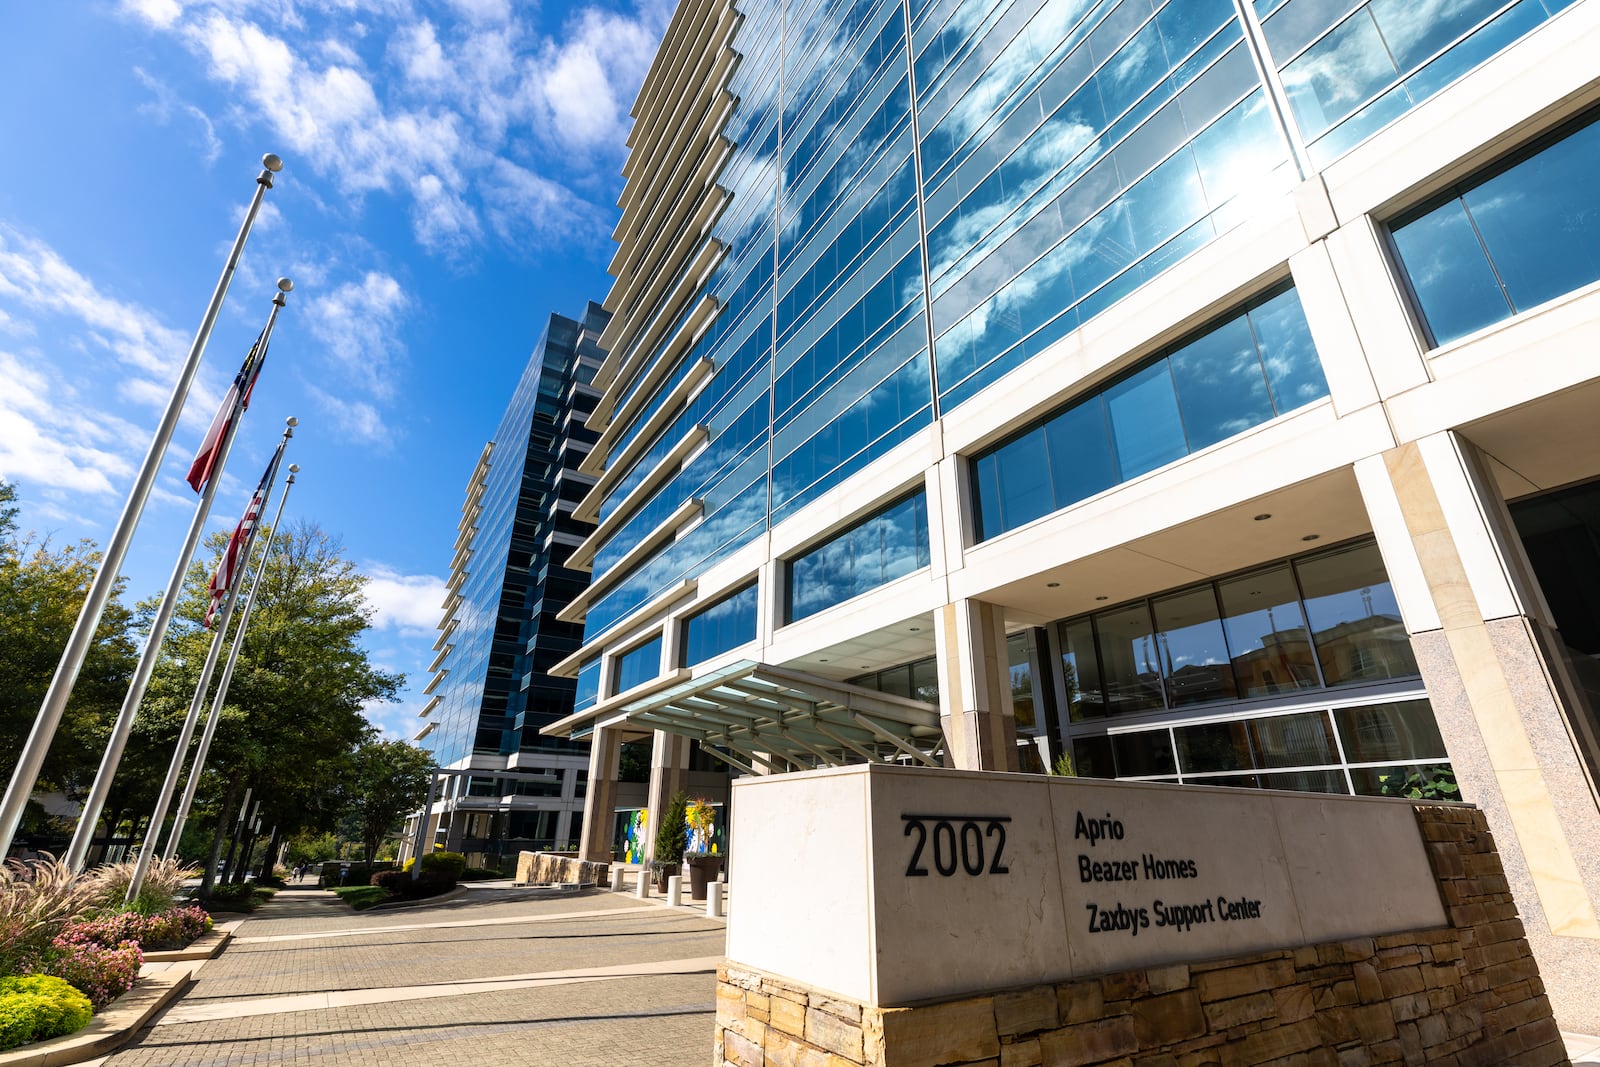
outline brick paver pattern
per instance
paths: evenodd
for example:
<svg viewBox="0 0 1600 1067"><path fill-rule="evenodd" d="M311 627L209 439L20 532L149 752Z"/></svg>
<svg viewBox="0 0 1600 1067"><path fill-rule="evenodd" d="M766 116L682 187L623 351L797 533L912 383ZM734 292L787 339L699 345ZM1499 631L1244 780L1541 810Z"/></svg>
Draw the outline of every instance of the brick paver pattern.
<svg viewBox="0 0 1600 1067"><path fill-rule="evenodd" d="M715 921L603 892L492 903L458 903L379 914L350 912L330 894L290 889L242 924L227 951L201 968L195 984L157 1024L104 1061L109 1067L243 1067L271 1064L319 1065L471 1064L475 1067L546 1064L597 1067L643 1061L664 1067L705 1067L713 1053L715 965L703 961L722 954L725 928ZM395 1000L306 1010L275 1010L270 998L310 993L394 989ZM510 984L529 975L599 967L620 968L621 977L555 979L531 988ZM447 983L498 981L508 988L452 993ZM690 974L658 973L685 959L701 961Z"/></svg>

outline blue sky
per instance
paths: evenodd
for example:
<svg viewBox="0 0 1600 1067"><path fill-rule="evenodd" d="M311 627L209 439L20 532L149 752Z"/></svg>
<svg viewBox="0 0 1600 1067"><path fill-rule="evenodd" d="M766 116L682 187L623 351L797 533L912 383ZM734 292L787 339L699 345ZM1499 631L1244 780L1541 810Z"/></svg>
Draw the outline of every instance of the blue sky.
<svg viewBox="0 0 1600 1067"><path fill-rule="evenodd" d="M551 310L574 316L605 293L630 107L671 9L661 0L619 7L476 0L424 3L407 0L69 0L8 5L0 51L0 379L0 477L19 486L23 527L58 540L107 539L163 409L269 150L286 161L244 253L172 448L125 565L131 600L162 589L196 499L181 478L238 364L265 319L280 274L295 282L210 521L219 530L235 522L289 414L302 420L288 457L303 467L285 518L309 518L343 539L347 555L371 575L373 661L409 676L405 701L369 712L392 737L413 733L466 481Z"/></svg>

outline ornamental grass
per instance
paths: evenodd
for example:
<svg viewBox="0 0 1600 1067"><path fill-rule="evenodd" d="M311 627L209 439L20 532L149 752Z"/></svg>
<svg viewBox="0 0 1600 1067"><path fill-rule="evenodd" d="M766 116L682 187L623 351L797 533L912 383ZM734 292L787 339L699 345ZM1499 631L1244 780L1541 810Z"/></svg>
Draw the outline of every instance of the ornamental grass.
<svg viewBox="0 0 1600 1067"><path fill-rule="evenodd" d="M66 864L47 856L42 860L25 864L11 860L0 867L0 975L16 975L26 972L27 965L48 955L53 940L75 919L93 913L101 900L101 892L94 878L74 874Z"/></svg>
<svg viewBox="0 0 1600 1067"><path fill-rule="evenodd" d="M148 868L138 896L131 906L134 911L145 914L154 914L169 911L176 905L185 880L200 877L200 868L185 865L179 860L153 859ZM122 909L137 862L130 860L99 866L86 875L97 885L99 894L97 904L101 910Z"/></svg>

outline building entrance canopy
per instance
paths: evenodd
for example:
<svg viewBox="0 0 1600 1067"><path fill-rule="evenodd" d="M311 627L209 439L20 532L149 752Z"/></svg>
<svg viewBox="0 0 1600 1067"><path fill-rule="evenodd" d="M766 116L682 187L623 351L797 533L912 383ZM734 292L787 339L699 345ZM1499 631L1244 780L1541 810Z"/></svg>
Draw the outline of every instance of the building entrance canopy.
<svg viewBox="0 0 1600 1067"><path fill-rule="evenodd" d="M745 660L626 704L608 725L630 725L689 736L728 764L751 773L852 764L914 762L933 767L943 766L936 754L943 741L938 707L810 674Z"/></svg>

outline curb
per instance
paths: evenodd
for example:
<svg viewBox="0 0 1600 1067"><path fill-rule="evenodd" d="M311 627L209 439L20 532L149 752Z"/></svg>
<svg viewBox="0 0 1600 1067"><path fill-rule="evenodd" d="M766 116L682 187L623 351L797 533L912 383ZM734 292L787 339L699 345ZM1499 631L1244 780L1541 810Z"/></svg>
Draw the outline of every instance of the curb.
<svg viewBox="0 0 1600 1067"><path fill-rule="evenodd" d="M137 985L94 1016L86 1026L73 1034L38 1042L0 1054L0 1067L54 1067L78 1063L113 1051L132 1039L147 1021L185 991L193 980L193 967L175 966L151 975L141 977Z"/></svg>
<svg viewBox="0 0 1600 1067"><path fill-rule="evenodd" d="M381 911L403 910L418 907L424 907L453 900L465 895L467 889L465 885L458 884L455 888L443 894L412 900L403 900L385 901L363 910L363 913Z"/></svg>
<svg viewBox="0 0 1600 1067"><path fill-rule="evenodd" d="M232 930L215 927L182 949L149 952L144 954L143 959L145 963L172 963L209 960L219 955L234 935Z"/></svg>

